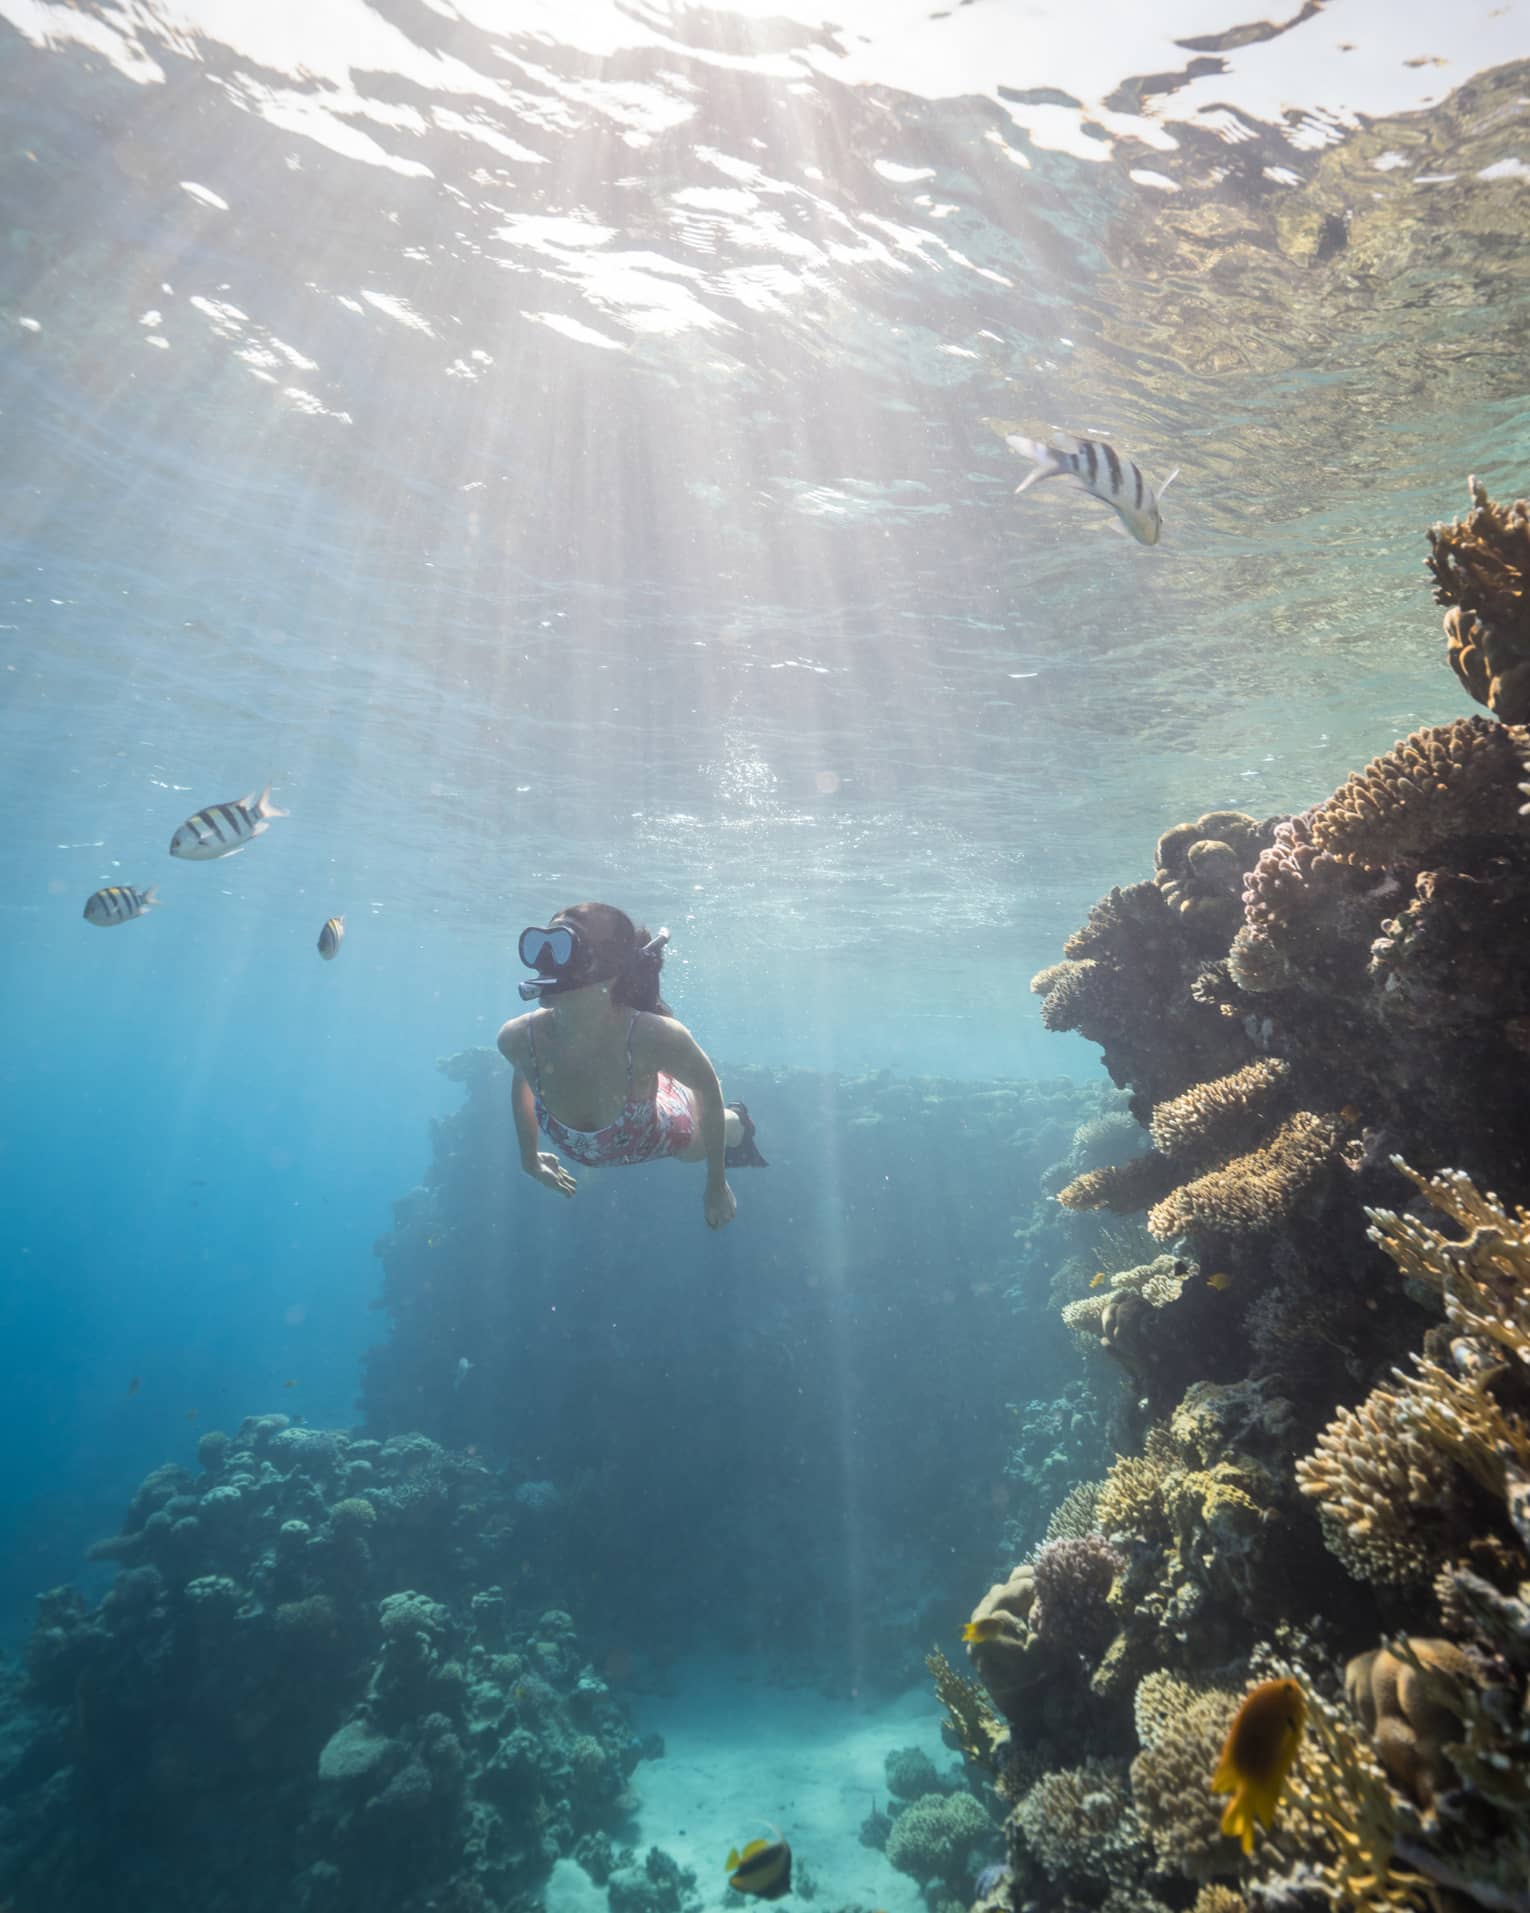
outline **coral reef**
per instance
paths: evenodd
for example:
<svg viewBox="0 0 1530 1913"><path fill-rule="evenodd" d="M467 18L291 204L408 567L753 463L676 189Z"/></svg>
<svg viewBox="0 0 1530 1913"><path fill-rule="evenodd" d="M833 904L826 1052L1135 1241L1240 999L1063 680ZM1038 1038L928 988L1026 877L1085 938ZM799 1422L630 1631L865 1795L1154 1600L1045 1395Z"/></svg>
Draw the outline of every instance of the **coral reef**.
<svg viewBox="0 0 1530 1913"><path fill-rule="evenodd" d="M1444 621L1450 666L1469 695L1508 724L1530 723L1530 506L1522 499L1507 507L1494 504L1475 476L1467 481L1472 508L1465 519L1431 528L1428 564L1435 580L1435 599L1448 607Z"/></svg>
<svg viewBox="0 0 1530 1913"><path fill-rule="evenodd" d="M1036 981L1045 1023L1092 1039L1149 1143L1138 1154L1077 1162L1055 1191L1071 1222L1135 1213L1167 1252L1087 1274L1076 1256L1058 1266L1051 1299L1100 1388L1115 1364L1117 1455L1102 1479L1055 1503L1050 1546L1108 1545L1122 1563L1105 1597L1116 1631L1066 1655L1047 1641L1040 1554L994 1594L1015 1620L981 1677L1010 1680L1008 1774L1036 1776L1010 1817L1013 1907L1166 1903L1208 1913L1319 1913L1320 1908L1519 1913L1530 1907L1530 1216L1530 732L1530 509L1494 507L1474 482L1471 517L1432 534L1432 564L1457 676L1490 712L1413 732L1303 813L1262 823L1214 812L1159 839L1151 881L1112 890ZM1240 1692L1264 1678L1300 1684L1307 1731L1251 1858L1223 1835L1209 1783ZM1062 1719L1073 1723L1074 1766L1052 1756ZM1108 1861L1096 1847L1095 1814L1121 1837ZM1135 1696L1136 1752L1123 1732L1126 1697Z"/></svg>
<svg viewBox="0 0 1530 1913"><path fill-rule="evenodd" d="M383 1904L402 1912L529 1903L555 1859L619 1822L619 1802L641 1752L619 1705L585 1655L566 1612L528 1610L507 1593L517 1560L513 1493L481 1464L416 1435L380 1442L296 1426L273 1414L200 1442L201 1476L167 1465L143 1482L120 1532L93 1552L122 1565L95 1609L69 1588L44 1594L24 1662L25 1743L0 1776L0 1870L18 1907L67 1906L75 1913L131 1913L187 1904L180 1887L194 1881L202 1904L275 1904L313 1913L354 1913ZM119 1831L134 1825L134 1866L124 1872Z"/></svg>

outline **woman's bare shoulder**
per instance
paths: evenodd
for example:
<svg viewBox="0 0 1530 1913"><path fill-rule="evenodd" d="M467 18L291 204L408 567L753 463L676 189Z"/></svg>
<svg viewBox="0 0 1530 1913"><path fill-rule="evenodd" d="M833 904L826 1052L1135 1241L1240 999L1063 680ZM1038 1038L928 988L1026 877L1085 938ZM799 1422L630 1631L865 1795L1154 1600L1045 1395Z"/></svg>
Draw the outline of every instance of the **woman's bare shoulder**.
<svg viewBox="0 0 1530 1913"><path fill-rule="evenodd" d="M640 1012L633 1034L634 1062L649 1067L666 1067L674 1060L693 1054L697 1048L694 1038L686 1026L676 1018L653 1012Z"/></svg>
<svg viewBox="0 0 1530 1913"><path fill-rule="evenodd" d="M533 1011L507 1020L500 1029L497 1040L497 1046L504 1057L518 1066L524 1066L529 1060L528 1032L533 1019L539 1012Z"/></svg>

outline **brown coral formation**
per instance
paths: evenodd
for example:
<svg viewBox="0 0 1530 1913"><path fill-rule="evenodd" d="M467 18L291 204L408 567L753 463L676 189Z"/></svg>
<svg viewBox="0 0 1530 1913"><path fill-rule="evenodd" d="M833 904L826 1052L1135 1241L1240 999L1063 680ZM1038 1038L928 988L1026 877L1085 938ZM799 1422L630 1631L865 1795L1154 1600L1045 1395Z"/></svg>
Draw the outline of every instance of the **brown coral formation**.
<svg viewBox="0 0 1530 1913"><path fill-rule="evenodd" d="M1057 1829L1078 1829L1083 1769L1056 1761L1013 1834L1015 1904L1190 1904L1207 1913L1416 1908L1421 1913L1530 1913L1530 1207L1530 718L1522 579L1530 570L1530 506L1501 513L1478 492L1472 518L1433 540L1457 672L1492 713L1414 731L1304 813L1264 823L1213 812L1160 838L1151 880L1110 891L1038 982L1047 1022L1093 1039L1152 1147L1124 1163L1074 1162L1059 1199L1073 1213L1139 1214L1180 1256L1112 1265L1086 1293L1087 1261L1055 1298L1078 1342L1104 1346L1123 1370L1110 1472L1078 1513L1123 1561L1107 1595L1115 1634L1050 1670L1045 1702L1010 1714L1019 1762L1061 1728L1073 1753L1119 1773L1126 1697L1135 1693L1139 1745L1130 1774L1135 1876L1068 1871ZM1275 1817L1248 1862L1227 1847L1208 1785L1232 1699L1244 1680L1298 1678L1308 1701L1308 1730ZM1421 1177L1405 1161L1466 1167Z"/></svg>
<svg viewBox="0 0 1530 1913"><path fill-rule="evenodd" d="M1456 1775L1445 1748L1459 1739L1462 1728L1461 1710L1455 1699L1461 1685L1474 1683L1474 1668L1463 1648L1449 1640L1418 1638L1403 1642L1401 1652L1379 1647L1352 1658L1345 1670L1345 1693L1352 1713L1370 1736L1373 1747L1392 1784L1424 1808L1431 1806L1437 1794L1455 1783Z"/></svg>
<svg viewBox="0 0 1530 1913"><path fill-rule="evenodd" d="M1516 834L1520 828L1514 789L1519 759L1513 732L1478 716L1414 733L1354 775L1310 815L1311 841L1319 855L1380 872L1397 865L1420 865L1452 840L1476 836Z"/></svg>
<svg viewBox="0 0 1530 1913"><path fill-rule="evenodd" d="M1063 1207L1079 1211L1105 1209L1118 1214L1134 1214L1147 1207L1173 1187L1175 1176L1173 1168L1160 1156L1150 1151L1116 1164L1109 1164L1079 1176L1058 1192L1057 1200Z"/></svg>
<svg viewBox="0 0 1530 1913"><path fill-rule="evenodd" d="M1199 1084L1154 1109L1149 1129L1154 1146L1167 1158L1198 1155L1247 1129L1257 1135L1267 1118L1283 1104L1291 1073L1290 1065L1278 1057L1261 1057L1243 1066L1240 1070L1209 1083Z"/></svg>
<svg viewBox="0 0 1530 1913"><path fill-rule="evenodd" d="M1181 1185L1148 1212L1148 1228L1157 1238L1166 1240L1200 1231L1221 1235L1266 1232L1285 1219L1308 1191L1335 1152L1340 1127L1335 1119L1302 1109L1285 1120L1266 1143Z"/></svg>
<svg viewBox="0 0 1530 1913"><path fill-rule="evenodd" d="M1208 1784L1240 1697L1223 1689L1201 1689L1158 1671L1145 1677L1138 1687L1133 1713L1141 1748L1130 1769L1132 1794L1139 1818L1152 1845L1159 1870L1193 1880L1237 1873L1239 1860L1238 1844L1219 1831L1223 1802L1211 1793Z"/></svg>
<svg viewBox="0 0 1530 1913"><path fill-rule="evenodd" d="M1445 1553L1442 1537L1450 1530L1454 1473L1446 1458L1415 1429L1395 1390L1382 1386L1354 1409L1342 1409L1322 1433L1315 1450L1295 1465L1299 1490L1318 1504L1324 1538L1332 1551L1354 1577L1380 1585L1425 1580L1438 1568Z"/></svg>
<svg viewBox="0 0 1530 1913"><path fill-rule="evenodd" d="M1170 909L1215 940L1219 933L1224 937L1237 922L1243 877L1263 845L1263 828L1256 820L1240 812L1217 811L1173 828L1158 839L1154 855L1154 880Z"/></svg>
<svg viewBox="0 0 1530 1913"><path fill-rule="evenodd" d="M1468 694L1508 724L1530 723L1530 507L1523 498L1506 507L1494 504L1475 476L1467 481L1473 507L1465 519L1431 528L1428 564L1434 579L1436 600L1448 607L1444 621L1450 666Z"/></svg>

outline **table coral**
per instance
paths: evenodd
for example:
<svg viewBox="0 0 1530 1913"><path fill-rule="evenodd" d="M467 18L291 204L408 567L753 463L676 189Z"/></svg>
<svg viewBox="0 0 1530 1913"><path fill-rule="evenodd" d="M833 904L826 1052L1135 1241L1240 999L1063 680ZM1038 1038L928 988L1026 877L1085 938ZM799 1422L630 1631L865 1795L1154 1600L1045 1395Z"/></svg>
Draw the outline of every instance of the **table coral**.
<svg viewBox="0 0 1530 1913"><path fill-rule="evenodd" d="M1489 720L1475 716L1415 732L1351 777L1310 815L1310 838L1316 853L1378 871L1400 864L1419 866L1452 839L1517 834L1522 829L1514 794L1520 759L1514 732Z"/></svg>
<svg viewBox="0 0 1530 1913"><path fill-rule="evenodd" d="M1471 696L1509 724L1530 722L1530 507L1523 498L1506 507L1494 504L1476 477L1467 479L1472 508L1465 519L1431 528L1428 564L1434 578L1436 600L1448 607L1444 621L1450 667Z"/></svg>
<svg viewBox="0 0 1530 1913"><path fill-rule="evenodd" d="M1174 1189L1148 1211L1147 1226L1154 1236L1165 1241L1200 1230L1222 1235L1267 1232L1283 1221L1303 1198L1334 1154L1340 1130L1334 1117L1300 1109L1284 1120L1267 1141Z"/></svg>
<svg viewBox="0 0 1530 1913"><path fill-rule="evenodd" d="M1154 1109L1148 1129L1154 1145L1165 1157L1203 1156L1209 1150L1227 1155L1241 1140L1252 1141L1268 1127L1271 1117L1281 1114L1292 1074L1290 1064L1277 1057L1258 1058L1226 1077L1199 1084Z"/></svg>

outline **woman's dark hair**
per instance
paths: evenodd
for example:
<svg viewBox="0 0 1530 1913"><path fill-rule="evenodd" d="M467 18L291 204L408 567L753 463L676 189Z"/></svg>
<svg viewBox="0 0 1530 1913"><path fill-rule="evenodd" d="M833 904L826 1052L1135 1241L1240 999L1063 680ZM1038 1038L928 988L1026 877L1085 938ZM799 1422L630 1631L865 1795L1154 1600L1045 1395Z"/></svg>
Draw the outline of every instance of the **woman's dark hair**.
<svg viewBox="0 0 1530 1913"><path fill-rule="evenodd" d="M592 951L595 962L585 981L612 981L611 999L614 1004L670 1017L672 1012L658 990L664 957L663 948L646 956L641 954L651 939L651 932L615 906L586 901L558 911L557 918L574 924Z"/></svg>

